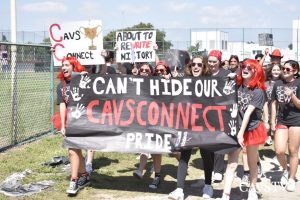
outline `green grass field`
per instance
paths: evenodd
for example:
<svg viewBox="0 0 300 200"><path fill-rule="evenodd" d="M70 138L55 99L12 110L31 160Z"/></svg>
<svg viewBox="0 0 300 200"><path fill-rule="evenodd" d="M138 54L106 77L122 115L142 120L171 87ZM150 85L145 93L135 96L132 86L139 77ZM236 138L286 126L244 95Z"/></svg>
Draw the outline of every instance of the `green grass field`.
<svg viewBox="0 0 300 200"><path fill-rule="evenodd" d="M44 166L41 164L51 160L55 156L67 156L67 150L62 147L63 136L59 135L52 135L43 137L39 140L20 146L18 146L0 154L0 183L7 177L12 174L18 172L22 172L27 169L32 170L32 173L26 176L21 184L32 183L45 180L53 180L55 185L37 194L26 197L10 198L0 193L0 200L20 199L25 200L63 200L74 199L91 200L95 199L106 200L156 200L167 199L167 195L176 188L176 177L178 162L175 158L163 155L161 174L163 180L160 187L156 190L149 189L148 185L152 180L153 174L151 175L149 171L152 162L150 160L146 167L147 171L141 180L135 178L132 174L133 170L137 168L139 162L136 158L137 154L112 153L96 152L93 162L94 171L91 177L91 186L85 188L79 191L77 196L70 198L66 193L70 178L70 172L62 170L62 165L55 168ZM188 172L185 183L185 193L187 196L186 200L196 200L201 199L202 191L202 187L204 183L204 177L202 160L198 150L192 155L189 164ZM284 199L282 198L273 198L280 194L289 195L290 199L297 199L299 192L289 193L279 190L273 191L263 191L264 195L262 199L270 200L275 199ZM272 168L277 165L269 165L270 158L274 156L273 147L268 147L261 152L261 156L264 157L263 162L263 169L267 170L267 165ZM235 179L231 199L236 200L247 199L247 192L241 192L239 188L239 180ZM213 184L214 188L214 198L222 196L223 181L222 183ZM194 189L190 185L197 182L200 178L202 184ZM264 178L262 183L271 187L270 179ZM238 168L239 174L241 174L242 168L241 153L240 156L240 164ZM271 175L277 171L270 171Z"/></svg>
<svg viewBox="0 0 300 200"><path fill-rule="evenodd" d="M51 105L50 101L51 97L50 90L50 73L40 73L28 72L26 73L21 73L17 74L17 82L16 97L17 101L16 105L17 113L17 118L16 141L19 142L23 141L30 137L34 136L43 132L49 131L51 127L50 118L50 111ZM12 114L11 81L10 76L6 77L2 74L0 74L0 108L1 112L0 119L0 136L1 140L0 144L0 148L11 145L13 139L12 132Z"/></svg>
<svg viewBox="0 0 300 200"><path fill-rule="evenodd" d="M132 176L132 172L136 168L139 161L136 154L108 153L96 152L93 166L95 170L92 175L92 186L80 191L78 195L73 199L125 199L131 197L142 197L148 193L150 195L154 193L165 194L176 186L174 181L176 176L177 164L178 163L176 159L168 156L164 156L162 170L165 176L164 187L154 191L148 188L148 184L152 181L151 173L147 172L141 181ZM36 182L44 180L55 180L55 186L33 196L21 198L24 199L33 199L37 200L46 199L59 199L63 200L70 199L65 192L69 184L70 172L63 172L61 166L54 168L43 166L41 164L50 160L55 156L63 155L67 156L67 150L62 147L62 136L58 135L54 135L45 137L37 141L14 148L6 152L0 154L0 182L13 173L17 172L21 172L26 169L30 169L34 172L23 180L23 184L31 182ZM194 170L195 168L191 166L190 176L196 179L199 175L199 170ZM11 199L1 194L0 194L0 199ZM152 166L150 161L145 168L149 169ZM196 161L190 161L193 163L198 162L196 158ZM196 156L199 157L199 152ZM110 197L105 198L106 195ZM194 160L195 156L191 159Z"/></svg>

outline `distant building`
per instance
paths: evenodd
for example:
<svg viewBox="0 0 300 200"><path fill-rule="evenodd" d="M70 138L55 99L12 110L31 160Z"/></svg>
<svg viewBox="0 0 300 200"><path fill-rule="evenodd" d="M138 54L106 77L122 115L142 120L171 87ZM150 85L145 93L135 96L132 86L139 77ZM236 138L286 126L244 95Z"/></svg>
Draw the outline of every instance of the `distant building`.
<svg viewBox="0 0 300 200"><path fill-rule="evenodd" d="M191 34L191 45L198 46L198 52L206 51L208 52L214 49L221 50L223 54L222 56L222 60L228 60L231 55L237 55L241 61L246 58L250 58L254 59L255 55L259 53L264 54L265 49L268 48L270 49L270 53L278 47L274 46L261 46L257 43L251 42L229 42L229 33L222 31L201 31L197 32L193 31ZM285 49L279 49L283 55L282 61L285 61L289 59L293 59L297 60L296 51L294 50L297 45L296 41L300 40L300 19L299 22L299 38L298 40L294 38L296 34L295 34L297 29L293 30L293 50ZM264 62L267 63L270 61L269 55ZM294 19L293 23L293 27L295 27L295 21L299 21ZM300 53L300 41L299 43L299 55Z"/></svg>
<svg viewBox="0 0 300 200"><path fill-rule="evenodd" d="M214 49L218 49L224 51L226 51L228 47L228 34L227 32L219 31L211 31L203 32L204 31L197 32L193 32L195 31L191 32L191 45L196 46L198 45L199 48L197 49L200 51L205 51L205 50L209 51Z"/></svg>
<svg viewBox="0 0 300 200"><path fill-rule="evenodd" d="M292 26L293 30L293 34L292 49L294 53L295 57L297 57L296 55L298 54L298 60L300 60L300 55L299 57L300 49L300 20L293 20L293 24Z"/></svg>

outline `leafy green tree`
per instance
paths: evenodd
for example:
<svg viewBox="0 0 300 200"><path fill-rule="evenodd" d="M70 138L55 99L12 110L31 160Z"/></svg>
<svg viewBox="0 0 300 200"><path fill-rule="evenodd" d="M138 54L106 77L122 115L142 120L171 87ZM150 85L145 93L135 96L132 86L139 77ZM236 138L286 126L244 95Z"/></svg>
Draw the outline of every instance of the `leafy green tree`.
<svg viewBox="0 0 300 200"><path fill-rule="evenodd" d="M292 43L288 45L289 50L292 50L293 48L293 44Z"/></svg>
<svg viewBox="0 0 300 200"><path fill-rule="evenodd" d="M171 42L165 40L166 34L165 32L158 29L155 29L153 25L150 23L144 23L140 22L140 23L131 27L129 27L121 29L114 31L109 32L105 37L104 35L103 41L104 49L113 49L115 46L115 36L117 31L128 31L147 30L156 30L156 42L158 47L157 52L160 53L164 52L169 49L173 46Z"/></svg>
<svg viewBox="0 0 300 200"><path fill-rule="evenodd" d="M189 47L188 46L188 51L189 53L196 52L199 50L199 45L200 45L198 41L193 47L193 45Z"/></svg>

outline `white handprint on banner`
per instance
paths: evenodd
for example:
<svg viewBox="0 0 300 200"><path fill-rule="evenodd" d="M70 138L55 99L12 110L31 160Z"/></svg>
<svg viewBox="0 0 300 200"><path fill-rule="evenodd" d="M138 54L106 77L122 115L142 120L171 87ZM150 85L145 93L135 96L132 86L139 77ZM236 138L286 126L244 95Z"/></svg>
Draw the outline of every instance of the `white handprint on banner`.
<svg viewBox="0 0 300 200"><path fill-rule="evenodd" d="M85 75L81 75L81 79L79 85L80 88L85 89L86 89L91 87L87 84L91 82L91 80L89 76Z"/></svg>
<svg viewBox="0 0 300 200"><path fill-rule="evenodd" d="M83 93L80 97L79 94L79 88L75 87L74 86L73 91L71 89L71 94L74 101L80 101L81 99L84 95Z"/></svg>
<svg viewBox="0 0 300 200"><path fill-rule="evenodd" d="M76 108L74 111L72 107L71 108L71 116L76 119L79 119L84 111L85 106L82 105L84 104L77 104Z"/></svg>
<svg viewBox="0 0 300 200"><path fill-rule="evenodd" d="M237 134L236 121L234 120L230 120L229 124L228 124L231 130L230 136L231 134L231 136L235 136Z"/></svg>
<svg viewBox="0 0 300 200"><path fill-rule="evenodd" d="M223 89L223 93L226 95L227 95L231 94L235 92L234 88L235 84L236 84L234 80L228 80L228 82L227 80Z"/></svg>
<svg viewBox="0 0 300 200"><path fill-rule="evenodd" d="M238 106L236 102L235 105L234 103L232 108L230 108L231 116L232 118L236 118L237 116L238 110Z"/></svg>

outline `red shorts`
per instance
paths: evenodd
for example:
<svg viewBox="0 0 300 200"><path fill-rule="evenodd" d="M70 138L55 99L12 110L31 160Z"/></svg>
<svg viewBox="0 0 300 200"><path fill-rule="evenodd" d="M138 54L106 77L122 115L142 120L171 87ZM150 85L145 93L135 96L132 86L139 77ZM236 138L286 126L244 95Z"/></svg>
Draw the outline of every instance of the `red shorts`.
<svg viewBox="0 0 300 200"><path fill-rule="evenodd" d="M276 130L281 129L288 129L289 127L285 125L279 124L277 124L275 128Z"/></svg>
<svg viewBox="0 0 300 200"><path fill-rule="evenodd" d="M54 126L57 130L61 130L62 126L61 128L61 121L60 112L58 111L59 112L55 112L51 119L52 122ZM65 127L66 125L67 118L68 112L68 111L66 108Z"/></svg>
<svg viewBox="0 0 300 200"><path fill-rule="evenodd" d="M259 125L256 129L249 131L245 131L244 136L244 145L247 146L252 146L256 145L265 144L265 142L267 139L268 138L267 131L263 123L261 121Z"/></svg>

